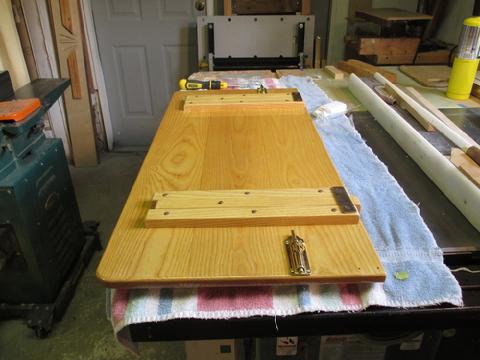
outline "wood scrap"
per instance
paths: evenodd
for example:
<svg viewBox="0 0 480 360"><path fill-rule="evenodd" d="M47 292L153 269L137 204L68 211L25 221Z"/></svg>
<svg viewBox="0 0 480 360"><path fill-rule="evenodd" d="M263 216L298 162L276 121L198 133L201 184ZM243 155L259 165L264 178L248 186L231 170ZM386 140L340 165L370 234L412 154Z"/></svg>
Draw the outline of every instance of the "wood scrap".
<svg viewBox="0 0 480 360"><path fill-rule="evenodd" d="M419 112L417 108L415 108L412 104L405 100L397 90L389 84L385 84L385 89L389 94L395 98L400 107L404 109L410 113L425 130L429 132L432 132L436 130L428 120L428 119Z"/></svg>
<svg viewBox="0 0 480 360"><path fill-rule="evenodd" d="M315 53L314 64L314 68L321 68L321 62L322 64L321 57L321 38L320 36L316 36L315 41Z"/></svg>
<svg viewBox="0 0 480 360"><path fill-rule="evenodd" d="M391 82L396 83L396 75L393 73L376 66L358 60L350 59L346 61L341 61L337 62L336 67L339 69L348 73L353 73L361 77L365 77L372 76L376 73L380 73Z"/></svg>
<svg viewBox="0 0 480 360"><path fill-rule="evenodd" d="M324 70L325 69L335 80L343 80L344 78L345 73L334 66L325 66Z"/></svg>
<svg viewBox="0 0 480 360"><path fill-rule="evenodd" d="M394 105L396 102L396 98L390 94L386 91L385 86L381 85L377 86L374 86L374 90L386 103L390 105Z"/></svg>
<svg viewBox="0 0 480 360"><path fill-rule="evenodd" d="M456 148L452 148L451 153L450 161L468 178L478 187L480 187L480 166L474 162L471 158L460 149Z"/></svg>
<svg viewBox="0 0 480 360"><path fill-rule="evenodd" d="M439 131L447 138L466 153L478 164L480 164L480 146L475 142L472 143L471 138L465 138L462 133L458 131L458 127L452 128L450 127L437 117L418 103L412 98L389 81L380 74L374 74L374 78L387 87L387 85L411 107Z"/></svg>
<svg viewBox="0 0 480 360"><path fill-rule="evenodd" d="M416 90L415 88L411 87L404 88L406 93L414 99L421 105L429 111L443 122L449 127L453 130L457 132L469 142L474 145L479 146L473 138L472 138L466 133L461 129L451 120L436 107Z"/></svg>
<svg viewBox="0 0 480 360"><path fill-rule="evenodd" d="M475 96L478 99L480 99L480 71L478 71L475 78L474 83L472 87L471 95Z"/></svg>
<svg viewBox="0 0 480 360"><path fill-rule="evenodd" d="M420 84L429 87L447 87L450 75L451 69L447 66L443 66L400 66L399 70L403 73L419 83Z"/></svg>

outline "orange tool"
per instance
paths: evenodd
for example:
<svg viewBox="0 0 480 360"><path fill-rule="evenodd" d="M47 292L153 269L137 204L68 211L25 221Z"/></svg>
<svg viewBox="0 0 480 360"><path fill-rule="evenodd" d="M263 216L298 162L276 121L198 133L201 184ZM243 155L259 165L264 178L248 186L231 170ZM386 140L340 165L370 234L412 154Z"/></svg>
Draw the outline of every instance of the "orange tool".
<svg viewBox="0 0 480 360"><path fill-rule="evenodd" d="M23 120L35 111L40 108L41 104L40 100L37 98L32 98L28 99L24 99L8 101L4 101L0 102L0 121L13 121L17 122Z"/></svg>

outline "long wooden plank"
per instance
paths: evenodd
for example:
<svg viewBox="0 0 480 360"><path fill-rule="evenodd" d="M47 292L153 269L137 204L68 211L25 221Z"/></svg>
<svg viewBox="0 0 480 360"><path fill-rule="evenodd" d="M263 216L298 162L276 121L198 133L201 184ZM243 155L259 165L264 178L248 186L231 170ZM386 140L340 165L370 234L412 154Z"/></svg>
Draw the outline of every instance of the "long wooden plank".
<svg viewBox="0 0 480 360"><path fill-rule="evenodd" d="M153 197L153 208L157 209L164 208L186 209L197 208L208 208L218 204L227 207L251 206L251 202L250 195L254 195L256 205L261 207L274 206L288 206L295 202L301 202L302 206L314 206L332 204L334 200L332 200L331 189L327 188L311 189L293 188L295 189L257 189L227 190L221 191L217 190L213 192L209 190L203 191L199 190L195 191L171 191L159 193L155 193ZM361 207L359 199L355 196L349 195L350 199L359 212Z"/></svg>
<svg viewBox="0 0 480 360"><path fill-rule="evenodd" d="M358 223L359 219L358 213L341 213L338 207L334 205L330 206L326 205L322 206L297 206L293 207L289 206L283 207L279 206L271 207L241 207L176 209L152 209L148 211L145 221L146 228L163 228L238 227L248 226L252 227L263 226L294 226L317 225L334 225L353 224Z"/></svg>
<svg viewBox="0 0 480 360"><path fill-rule="evenodd" d="M407 87L403 89L421 105L429 111L447 125L448 127L457 132L465 139L473 145L479 146L473 138L472 138L465 132L461 129L451 120L436 107L429 101L418 92L415 88L411 87Z"/></svg>
<svg viewBox="0 0 480 360"><path fill-rule="evenodd" d="M148 211L145 221L145 227L202 227L225 226L279 226L302 225L339 224L351 224L359 222L359 215L355 207L348 212L344 211L329 188L320 189L285 189L202 191L167 192L153 196L156 201L155 208Z"/></svg>
<svg viewBox="0 0 480 360"><path fill-rule="evenodd" d="M385 272L362 223L339 225L192 228L144 228L144 220L152 205L152 197L155 192L164 192L190 190L317 188L343 185L307 112L294 109L268 110L241 109L237 111L199 112L183 112L183 103L186 97L197 93L184 91L175 93L149 150L97 270L97 277L108 287L130 287L261 284L322 283L384 281ZM312 275L304 277L291 276L284 242L291 234L291 229L306 242ZM241 93L255 95L255 91L212 91L207 94ZM279 89L268 93L285 92Z"/></svg>
<svg viewBox="0 0 480 360"><path fill-rule="evenodd" d="M49 0L51 12L52 28L57 51L60 74L63 77L71 78L72 82L71 88L65 92L64 97L67 116L72 159L75 166L95 166L98 162L98 157L95 139L95 130L88 93L84 51L83 51L81 18L77 2L72 0Z"/></svg>
<svg viewBox="0 0 480 360"><path fill-rule="evenodd" d="M409 102L405 101L399 92L389 84L385 84L385 89L390 95L394 97L399 105L410 113L424 129L430 132L436 131L432 124L413 106Z"/></svg>
<svg viewBox="0 0 480 360"><path fill-rule="evenodd" d="M247 107L253 109L268 109L273 110L281 108L295 108L301 110L305 109L298 92L293 88L281 93L265 93L243 94L224 94L220 95L204 94L197 94L187 96L184 103L184 111L201 111L245 109Z"/></svg>
<svg viewBox="0 0 480 360"><path fill-rule="evenodd" d="M346 61L341 61L337 62L336 67L339 69L348 73L353 73L361 77L373 76L376 73L380 73L390 81L394 83L396 82L396 75L393 73L370 64L358 60L350 59Z"/></svg>

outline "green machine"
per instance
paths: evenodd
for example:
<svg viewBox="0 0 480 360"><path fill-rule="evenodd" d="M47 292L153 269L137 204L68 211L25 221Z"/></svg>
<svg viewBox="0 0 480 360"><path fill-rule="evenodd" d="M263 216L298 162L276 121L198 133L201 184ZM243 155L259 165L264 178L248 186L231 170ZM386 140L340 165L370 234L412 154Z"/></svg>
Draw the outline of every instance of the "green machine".
<svg viewBox="0 0 480 360"><path fill-rule="evenodd" d="M15 98L39 98L42 106L21 122L0 122L0 318L25 316L27 325L35 330L37 336L44 337L51 329L53 322L61 318L74 291L76 283L94 250L100 247L95 223L82 223L61 139L46 139L43 130L43 117L52 104L60 97L69 85L69 80L49 79L37 80L15 92Z"/></svg>

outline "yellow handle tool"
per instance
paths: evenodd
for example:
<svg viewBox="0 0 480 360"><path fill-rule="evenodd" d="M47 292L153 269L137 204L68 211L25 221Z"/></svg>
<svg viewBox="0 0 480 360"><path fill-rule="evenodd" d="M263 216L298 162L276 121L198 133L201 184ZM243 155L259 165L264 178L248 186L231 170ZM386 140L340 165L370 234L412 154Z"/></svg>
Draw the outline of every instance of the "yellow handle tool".
<svg viewBox="0 0 480 360"><path fill-rule="evenodd" d="M179 86L181 90L194 90L205 89L209 90L218 89L224 89L228 88L228 84L225 82L220 81L216 80L207 81L191 80L183 79L179 81Z"/></svg>

